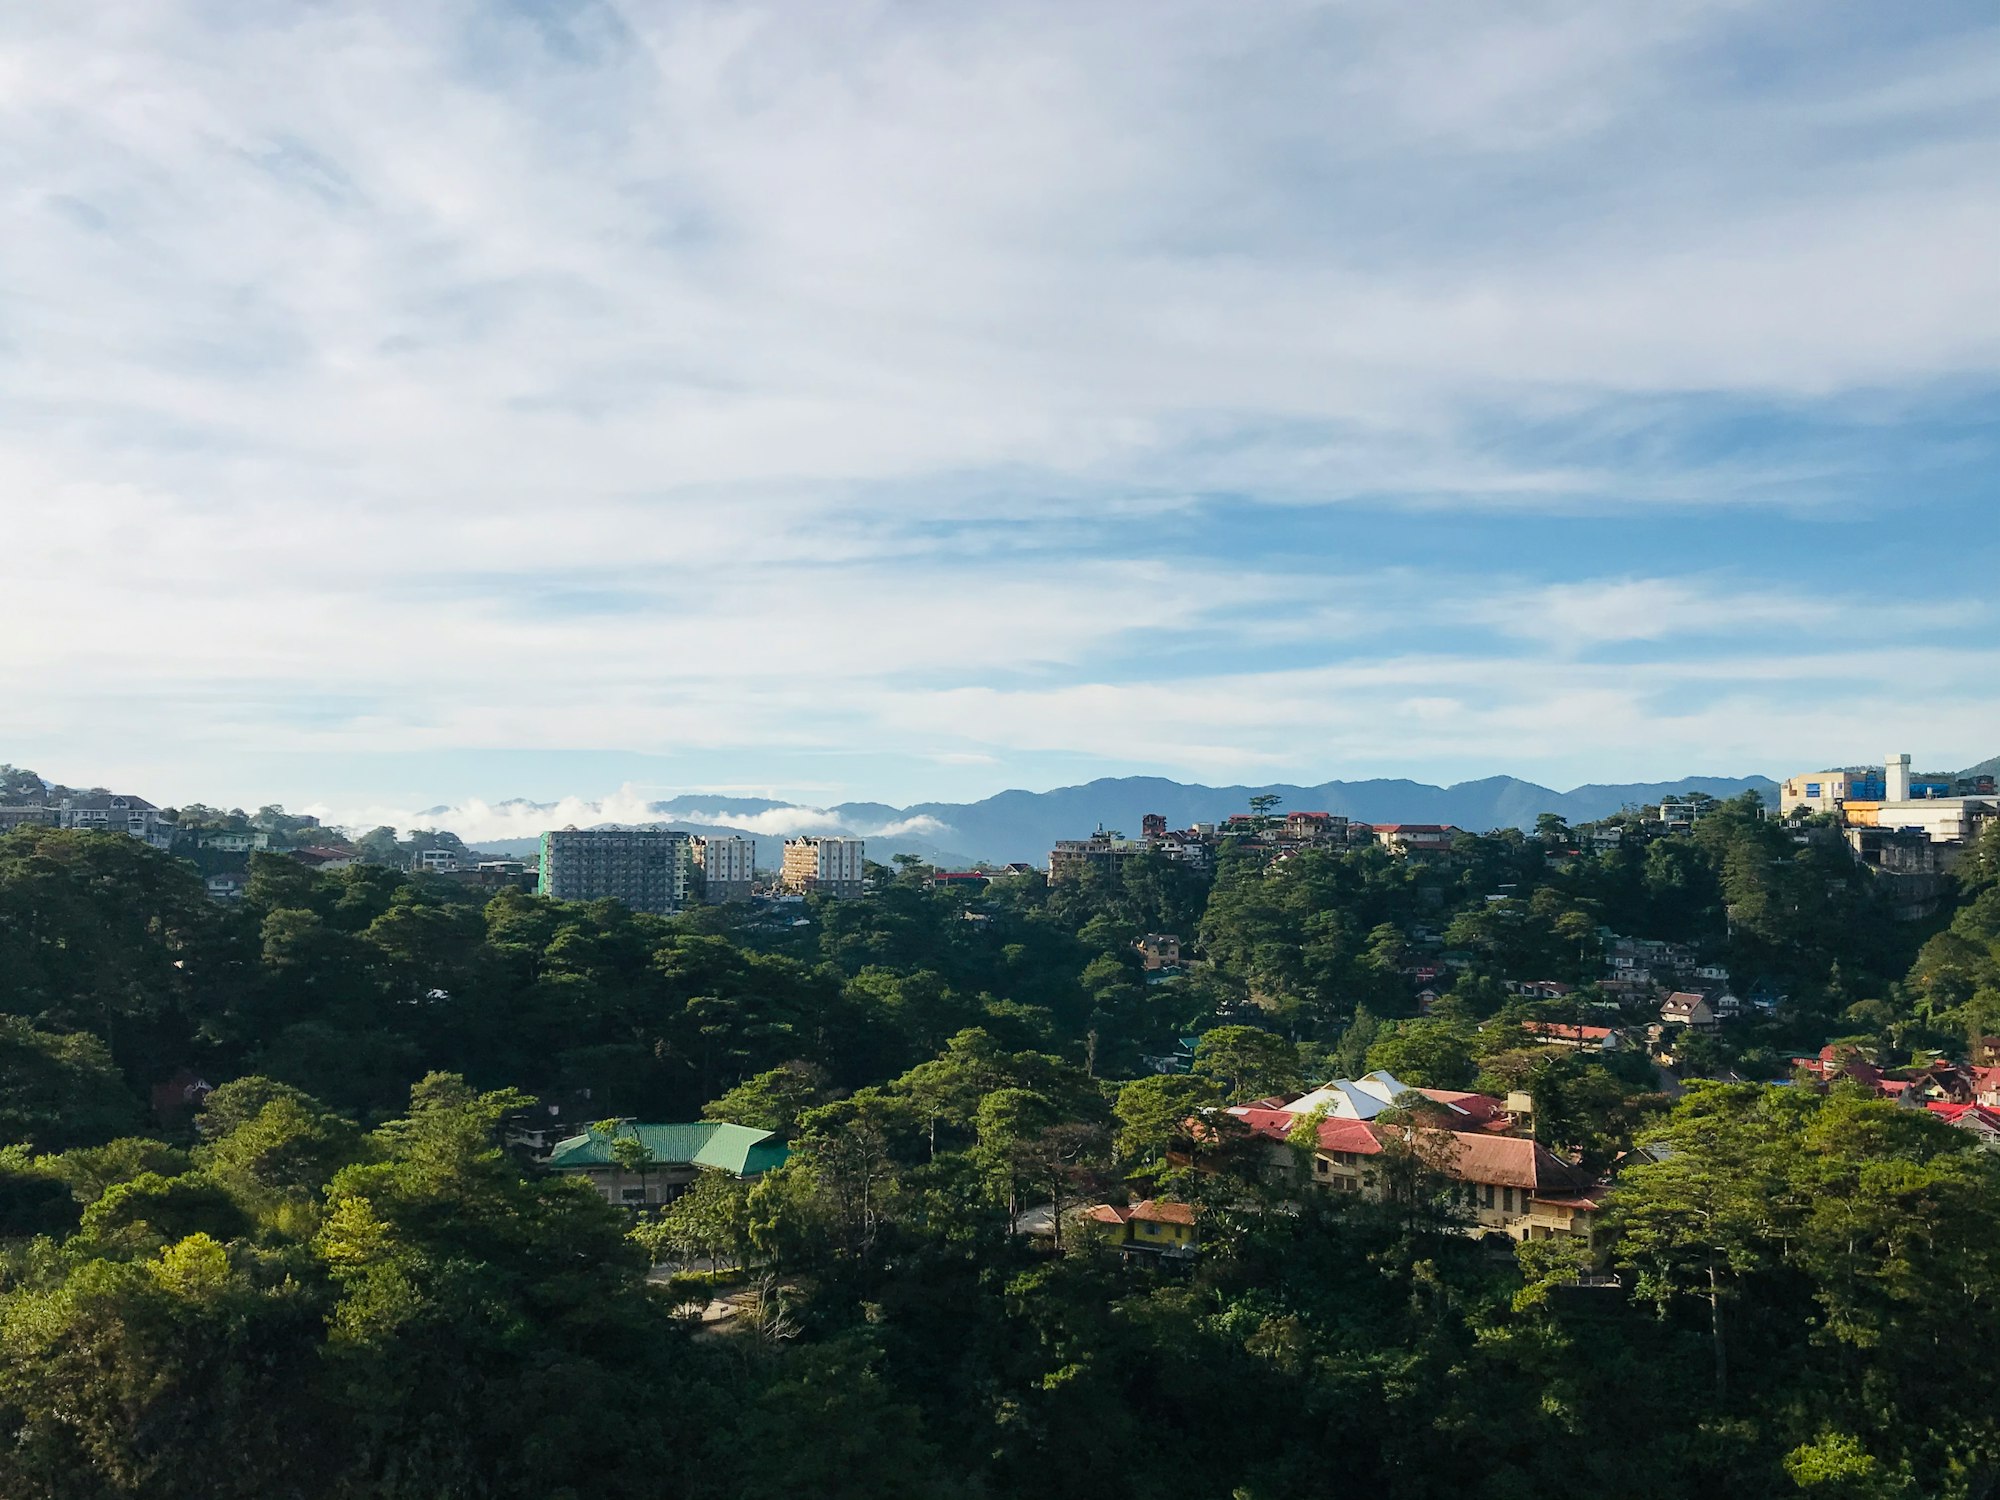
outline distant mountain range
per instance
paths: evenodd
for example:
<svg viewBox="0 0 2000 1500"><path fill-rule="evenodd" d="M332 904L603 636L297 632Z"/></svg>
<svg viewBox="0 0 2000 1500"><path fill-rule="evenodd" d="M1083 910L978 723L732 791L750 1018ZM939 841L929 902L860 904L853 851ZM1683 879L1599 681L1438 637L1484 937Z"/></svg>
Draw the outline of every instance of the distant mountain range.
<svg viewBox="0 0 2000 1500"><path fill-rule="evenodd" d="M1175 829L1245 811L1252 795L1271 794L1281 797L1280 810L1322 811L1370 822L1444 823L1479 832L1505 827L1531 828L1539 814L1553 811L1571 822L1589 821L1675 794L1698 792L1726 798L1753 789L1775 804L1778 783L1761 776L1738 778L1696 777L1653 783L1582 786L1563 792L1504 775L1445 787L1398 779L1295 785L1209 787L1152 777L1109 778L1040 793L1012 790L972 803L923 803L901 808L877 803L847 803L821 809L772 800L689 796L648 804L643 824L627 819L621 826L669 827L709 835L734 833L759 840L758 864L776 868L784 837L807 833L848 833L868 838L870 857L881 860L906 852L940 865L1025 861L1041 864L1057 839L1085 836L1100 825L1136 836L1144 813L1161 813ZM526 854L536 847L535 839L482 840L478 847L497 853ZM444 827L451 809L433 809Z"/></svg>

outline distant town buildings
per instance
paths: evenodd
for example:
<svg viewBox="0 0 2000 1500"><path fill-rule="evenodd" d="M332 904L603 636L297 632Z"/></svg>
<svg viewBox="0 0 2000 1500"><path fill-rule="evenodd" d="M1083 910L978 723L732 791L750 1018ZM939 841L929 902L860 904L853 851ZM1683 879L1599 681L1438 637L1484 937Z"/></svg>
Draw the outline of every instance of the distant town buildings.
<svg viewBox="0 0 2000 1500"><path fill-rule="evenodd" d="M864 889L865 841L859 838L832 836L804 836L785 840L781 882L787 890L803 894L814 892L840 898L860 896Z"/></svg>
<svg viewBox="0 0 2000 1500"><path fill-rule="evenodd" d="M1989 824L2000 819L2000 798L1992 775L1913 774L1908 753L1888 755L1882 768L1855 768L1807 773L1788 778L1780 788L1780 812L1787 817L1801 813L1832 817L1858 863L1883 880L1895 914L1905 919L1920 919L1934 912L1945 895L1953 867Z"/></svg>
<svg viewBox="0 0 2000 1500"><path fill-rule="evenodd" d="M709 905L750 899L754 880L755 840L738 835L698 836L692 842L693 861L703 876L703 898Z"/></svg>
<svg viewBox="0 0 2000 1500"><path fill-rule="evenodd" d="M1325 812L1297 811L1282 815L1258 813L1232 815L1220 825L1199 821L1184 829L1170 830L1166 816L1150 812L1141 818L1141 837L1135 840L1099 827L1089 838L1057 841L1049 856L1047 870L1050 881L1081 878L1092 869L1109 875L1130 859L1154 853L1203 875L1213 872L1218 849L1229 842L1281 859L1308 847L1366 844L1376 835L1371 826Z"/></svg>
<svg viewBox="0 0 2000 1500"><path fill-rule="evenodd" d="M570 829L546 832L541 837L538 893L564 900L616 899L634 911L667 915L680 910L688 900L692 862L689 834L672 830Z"/></svg>

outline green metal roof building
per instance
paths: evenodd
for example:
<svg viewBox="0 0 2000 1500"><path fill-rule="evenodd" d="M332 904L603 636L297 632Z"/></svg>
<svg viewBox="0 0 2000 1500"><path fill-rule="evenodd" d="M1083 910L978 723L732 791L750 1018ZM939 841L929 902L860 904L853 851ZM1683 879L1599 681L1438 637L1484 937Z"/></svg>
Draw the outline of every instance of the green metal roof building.
<svg viewBox="0 0 2000 1500"><path fill-rule="evenodd" d="M551 1171L585 1174L610 1202L644 1206L669 1201L703 1169L726 1172L738 1178L752 1178L784 1164L790 1148L772 1132L729 1123L705 1121L685 1124L620 1123L615 1135L592 1130L556 1143L546 1164ZM623 1170L612 1154L614 1140L637 1140L650 1159L643 1173Z"/></svg>

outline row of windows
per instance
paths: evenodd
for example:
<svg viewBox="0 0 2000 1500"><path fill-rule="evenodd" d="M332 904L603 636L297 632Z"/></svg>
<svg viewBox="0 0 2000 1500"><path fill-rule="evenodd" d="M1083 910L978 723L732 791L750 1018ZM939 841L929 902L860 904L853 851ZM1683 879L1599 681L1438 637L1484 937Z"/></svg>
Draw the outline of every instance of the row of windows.
<svg viewBox="0 0 2000 1500"><path fill-rule="evenodd" d="M1449 1192L1467 1207L1501 1212L1510 1215L1529 1210L1530 1190L1492 1184L1461 1183ZM1343 1190L1354 1191L1358 1185L1351 1177L1333 1177L1331 1163L1325 1155L1316 1158L1316 1171L1319 1176L1331 1179L1333 1184ZM1335 1151L1331 1156L1345 1166L1354 1166L1358 1161L1357 1153ZM1372 1186L1375 1180L1374 1173L1365 1176L1366 1184Z"/></svg>

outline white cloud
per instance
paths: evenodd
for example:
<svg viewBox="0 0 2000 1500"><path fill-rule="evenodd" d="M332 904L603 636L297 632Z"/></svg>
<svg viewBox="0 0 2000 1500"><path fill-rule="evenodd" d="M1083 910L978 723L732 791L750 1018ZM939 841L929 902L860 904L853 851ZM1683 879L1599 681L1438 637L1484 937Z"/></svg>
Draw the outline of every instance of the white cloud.
<svg viewBox="0 0 2000 1500"><path fill-rule="evenodd" d="M1810 16L1728 4L978 6L641 4L250 7L17 7L0 32L0 565L8 726L31 745L145 745L188 758L260 750L668 747L711 752L710 782L740 746L865 751L912 734L940 767L1002 765L1025 746L1191 770L1295 766L1315 756L1420 757L1441 729L1483 755L1680 733L1674 705L1637 689L1663 672L1576 663L1615 647L1659 646L1693 698L1720 703L1733 667L1684 643L1725 632L1769 645L1844 622L1862 591L1750 590L1680 569L1552 560L1548 579L1445 577L1411 552L1412 611L1375 580L1307 558L1191 566L1158 539L1218 493L1305 505L1350 500L1522 511L1811 502L1812 478L1768 457L1542 448L1493 436L1546 423L1614 426L1631 401L1882 401L2000 366L1999 32L1888 35L1826 50ZM1871 627L1948 633L1980 606L1934 599L1870 615ZM1717 61L1751 44L1794 65L1752 90ZM1522 653L1509 669L1455 655L1459 631L1499 631ZM1266 685L1332 699L1271 712ZM1492 702L1492 682L1512 682L1528 721ZM1361 647L1390 618L1417 638Z"/></svg>
<svg viewBox="0 0 2000 1500"><path fill-rule="evenodd" d="M668 823L723 827L775 841L804 834L847 834L866 838L940 840L952 834L950 826L929 815L883 819L807 806L784 806L756 809L722 803L705 807L696 799L683 797L666 804L630 784L599 798L566 797L554 802L513 801L496 805L476 798L449 805L419 808L378 805L343 806L319 802L300 810L319 816L323 822L358 832L378 826L446 829L474 842L538 837L544 831L559 828Z"/></svg>

